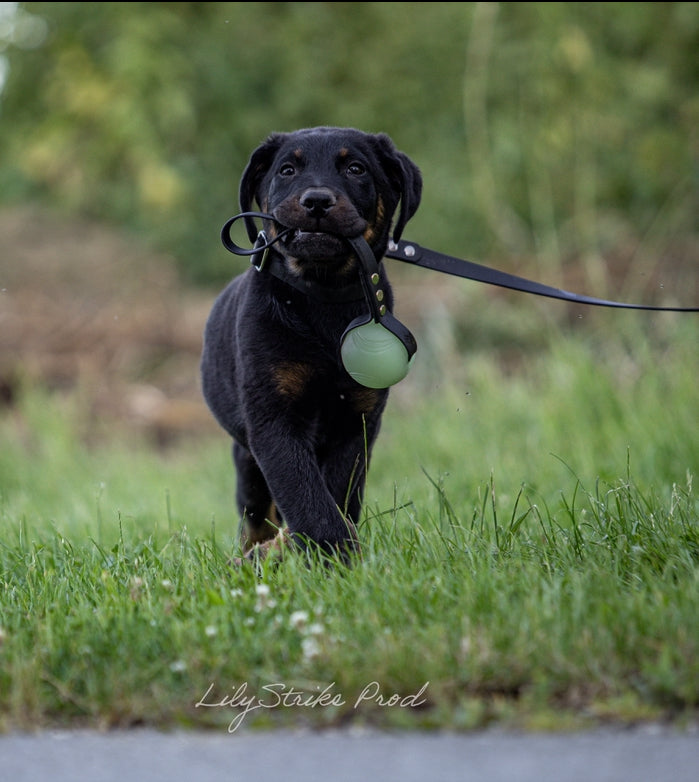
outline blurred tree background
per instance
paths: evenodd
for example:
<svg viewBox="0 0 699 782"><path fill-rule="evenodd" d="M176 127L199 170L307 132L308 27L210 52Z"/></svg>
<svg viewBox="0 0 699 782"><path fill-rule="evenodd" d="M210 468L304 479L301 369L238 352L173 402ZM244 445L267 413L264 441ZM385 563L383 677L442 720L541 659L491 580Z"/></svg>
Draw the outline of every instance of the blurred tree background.
<svg viewBox="0 0 699 782"><path fill-rule="evenodd" d="M544 275L549 283L567 260L587 273L587 292L604 295L609 263L619 257L646 269L667 258L696 265L699 153L699 3L302 3L113 3L0 3L0 204L40 203L60 212L118 225L173 256L190 282L218 284L232 275L236 263L218 243L220 225L237 210L237 183L249 154L269 133L320 124L347 125L386 133L424 170L424 201L406 236L442 251Z"/></svg>

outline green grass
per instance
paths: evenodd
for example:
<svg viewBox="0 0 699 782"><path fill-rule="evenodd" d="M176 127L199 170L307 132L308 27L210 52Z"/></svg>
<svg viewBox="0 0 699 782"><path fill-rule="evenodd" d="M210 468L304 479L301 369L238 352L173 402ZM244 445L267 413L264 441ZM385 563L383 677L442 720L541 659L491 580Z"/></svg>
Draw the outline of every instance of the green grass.
<svg viewBox="0 0 699 782"><path fill-rule="evenodd" d="M232 470L225 436L185 442L162 453L120 434L88 448L79 436L84 426L76 400L31 393L0 419L0 627L0 727L152 725L228 728L237 718L252 726L369 724L387 727L476 728L493 723L528 728L568 728L606 720L691 719L699 706L699 503L692 483L699 461L696 324L676 318L653 332L549 339L539 353L523 353L517 372L497 367L489 353L475 350L440 380L424 366L394 391L372 466L362 527L363 560L348 570L290 556L258 577L248 568L233 571L227 563L236 550ZM374 690L357 706L360 693L375 682L385 700L395 693L421 705L381 705ZM237 693L258 708L207 707ZM311 705L329 684L327 700Z"/></svg>

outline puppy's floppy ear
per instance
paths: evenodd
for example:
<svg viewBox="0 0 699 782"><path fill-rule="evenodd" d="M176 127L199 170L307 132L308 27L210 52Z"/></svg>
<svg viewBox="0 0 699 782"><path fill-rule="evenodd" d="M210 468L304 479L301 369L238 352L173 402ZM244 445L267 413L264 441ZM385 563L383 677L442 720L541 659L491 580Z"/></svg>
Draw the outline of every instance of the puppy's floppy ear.
<svg viewBox="0 0 699 782"><path fill-rule="evenodd" d="M258 205L262 207L257 198L259 186L270 167L277 152L285 139L285 134L271 134L252 154L241 178L239 190L239 202L242 212L251 211L253 199L258 200ZM250 241L254 243L257 238L258 230L252 217L245 217L244 221Z"/></svg>
<svg viewBox="0 0 699 782"><path fill-rule="evenodd" d="M393 239L397 242L400 238L407 222L416 212L421 200L422 188L422 178L419 168L403 153L397 150L389 137L384 134L378 134L377 137L383 160L392 185L400 196L400 209L393 233Z"/></svg>

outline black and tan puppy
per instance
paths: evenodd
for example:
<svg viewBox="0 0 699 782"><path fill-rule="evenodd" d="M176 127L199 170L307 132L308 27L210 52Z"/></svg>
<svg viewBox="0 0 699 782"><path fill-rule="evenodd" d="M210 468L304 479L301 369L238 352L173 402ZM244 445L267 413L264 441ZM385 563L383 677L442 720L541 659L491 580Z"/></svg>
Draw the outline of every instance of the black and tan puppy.
<svg viewBox="0 0 699 782"><path fill-rule="evenodd" d="M251 268L233 280L217 299L206 326L202 365L203 396L220 424L233 437L242 548L249 555L290 539L303 547L313 542L329 553L358 548L355 526L359 519L368 462L389 390L365 388L350 377L340 359L340 338L350 322L367 311L359 279L358 262L347 239L363 235L379 262L387 248L393 217L398 214L392 237L397 240L420 202L422 182L418 168L383 134L369 134L353 129L322 127L272 135L252 154L239 186L241 210L250 211L254 200L262 211L275 219L263 221L267 237L279 236L283 229L294 228L273 246L263 269ZM381 263L382 286L390 310L393 298ZM252 218L245 219L252 240L257 233Z"/></svg>

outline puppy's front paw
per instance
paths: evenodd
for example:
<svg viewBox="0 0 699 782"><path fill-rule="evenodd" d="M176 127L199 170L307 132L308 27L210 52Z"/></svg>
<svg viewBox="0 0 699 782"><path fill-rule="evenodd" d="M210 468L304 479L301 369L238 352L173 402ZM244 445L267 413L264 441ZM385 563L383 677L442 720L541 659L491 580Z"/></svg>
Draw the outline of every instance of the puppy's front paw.
<svg viewBox="0 0 699 782"><path fill-rule="evenodd" d="M282 561L285 551L291 544L288 530L283 527L278 530L277 535L261 543L255 543L246 550L242 558L236 558L231 563L238 568L246 562L259 563L271 557Z"/></svg>

